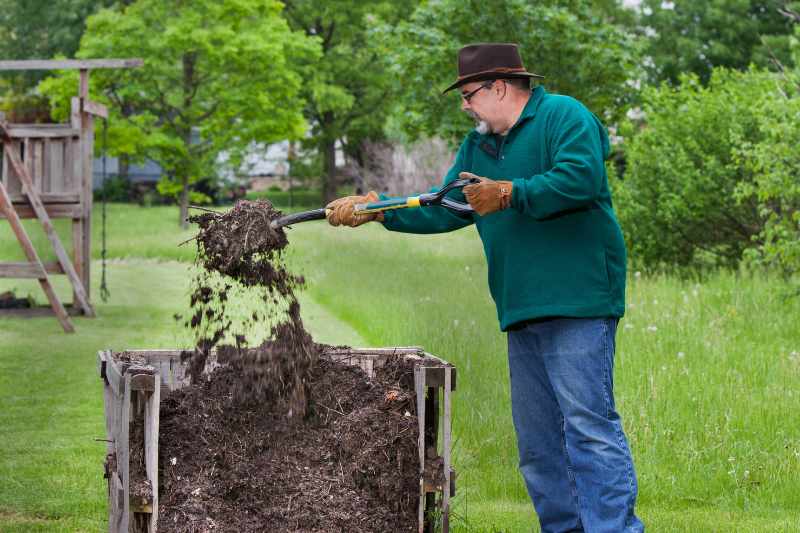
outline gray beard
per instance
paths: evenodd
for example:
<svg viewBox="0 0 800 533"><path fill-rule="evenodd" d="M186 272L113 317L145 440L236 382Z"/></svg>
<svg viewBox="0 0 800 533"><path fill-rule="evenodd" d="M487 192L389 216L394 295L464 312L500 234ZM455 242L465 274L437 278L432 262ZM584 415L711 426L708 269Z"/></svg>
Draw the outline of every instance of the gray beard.
<svg viewBox="0 0 800 533"><path fill-rule="evenodd" d="M479 134L484 135L490 132L491 130L490 126L486 121L481 119L478 115L468 110L467 113L476 123L475 129Z"/></svg>

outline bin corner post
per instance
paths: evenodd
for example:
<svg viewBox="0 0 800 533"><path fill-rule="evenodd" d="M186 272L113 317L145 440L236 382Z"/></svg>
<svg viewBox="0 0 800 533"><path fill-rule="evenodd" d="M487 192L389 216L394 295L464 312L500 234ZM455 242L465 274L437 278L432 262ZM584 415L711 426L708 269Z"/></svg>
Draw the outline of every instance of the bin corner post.
<svg viewBox="0 0 800 533"><path fill-rule="evenodd" d="M414 365L414 381L416 396L417 415L419 428L418 444L420 465L419 470L419 485L420 489L418 515L418 533L424 533L425 527L425 496L426 494L424 482L425 464L425 370L420 364Z"/></svg>
<svg viewBox="0 0 800 533"><path fill-rule="evenodd" d="M158 489L159 485L158 474L159 419L160 409L160 373L156 372L153 378L153 391L146 393L145 408L145 439L144 446L146 473L152 487L152 510L150 515L148 533L156 533L158 518Z"/></svg>
<svg viewBox="0 0 800 533"><path fill-rule="evenodd" d="M451 409L452 375L453 367L447 366L445 370L443 398L443 444L444 482L442 488L442 529L443 533L449 533L449 524L451 481L451 444L452 440L451 421Z"/></svg>

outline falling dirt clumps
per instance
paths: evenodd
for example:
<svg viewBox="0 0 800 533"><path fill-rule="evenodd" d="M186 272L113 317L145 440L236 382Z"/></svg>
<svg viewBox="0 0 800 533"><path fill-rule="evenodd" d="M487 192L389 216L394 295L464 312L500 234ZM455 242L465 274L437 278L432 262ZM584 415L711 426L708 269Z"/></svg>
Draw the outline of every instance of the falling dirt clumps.
<svg viewBox="0 0 800 533"><path fill-rule="evenodd" d="M195 382L199 381L211 349L217 347L222 361L237 370L239 378L232 386L232 392L238 402L286 402L291 416L304 416L306 406L305 379L319 352L302 323L299 306L294 290L304 284L303 278L290 273L283 262L283 252L288 243L284 230L270 228L270 221L282 214L267 201L240 201L228 213L220 214L207 212L189 219L200 227L197 263L203 268L196 280L190 303L193 313L188 325L196 332L197 347L188 357L192 377ZM235 284L246 287L259 296L264 303L243 326L256 324L270 329L270 337L258 347L247 348L242 332L233 331L232 322L227 316L229 293ZM220 344L225 338L235 338L235 344ZM225 281L220 285L217 274L221 274Z"/></svg>
<svg viewBox="0 0 800 533"><path fill-rule="evenodd" d="M295 292L305 281L286 270L283 254L288 242L283 229L271 230L269 221L281 215L268 201L240 202L225 214L206 212L189 219L201 228L197 238L199 275L194 278L190 301L191 315L185 324L195 332L196 348L185 353L193 383L164 396L161 403L159 446L159 531L236 531L353 532L416 531L419 496L418 424L413 391L413 364L402 358L391 358L370 377L357 367L329 360L321 355L327 347L315 343L303 326ZM232 298L242 286L260 298L261 305L241 324L231 318ZM256 326L270 332L266 341L248 347L244 330Z"/></svg>

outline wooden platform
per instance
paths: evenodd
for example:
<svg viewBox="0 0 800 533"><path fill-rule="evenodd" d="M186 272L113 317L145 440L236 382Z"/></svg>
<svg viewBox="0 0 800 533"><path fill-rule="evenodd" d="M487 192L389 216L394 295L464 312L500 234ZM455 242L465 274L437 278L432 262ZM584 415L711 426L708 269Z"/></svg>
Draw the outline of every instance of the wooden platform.
<svg viewBox="0 0 800 533"><path fill-rule="evenodd" d="M104 386L104 399L108 446L105 467L109 498L109 531L113 533L134 532L156 532L158 517L158 455L159 420L161 396L189 384L187 366L180 361L183 350L128 350L117 353L107 350L98 352L97 367ZM419 421L419 462L420 466L419 533L432 533L440 516L442 533L449 532L450 499L455 491L455 473L451 466L451 392L455 390L456 370L454 366L418 347L391 347L336 350L327 351L323 356L331 360L361 367L369 377L391 356L400 356L413 361L417 412ZM133 499L131 491L130 466L130 427L132 422L144 420L144 448L146 470L150 491L149 497ZM213 369L218 363L212 354L207 363L207 370ZM442 437L439 443L440 428Z"/></svg>

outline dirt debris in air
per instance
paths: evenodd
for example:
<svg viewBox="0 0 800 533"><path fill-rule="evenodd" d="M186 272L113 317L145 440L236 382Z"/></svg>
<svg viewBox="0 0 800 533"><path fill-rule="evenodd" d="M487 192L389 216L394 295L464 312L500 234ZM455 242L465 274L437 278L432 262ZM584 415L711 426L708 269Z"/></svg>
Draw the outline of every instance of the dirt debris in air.
<svg viewBox="0 0 800 533"><path fill-rule="evenodd" d="M418 428L413 391L413 366L401 358L391 359L370 379L358 368L319 357L326 347L315 343L304 328L295 292L305 281L287 270L283 255L288 243L283 229L271 230L269 221L281 215L268 201L242 201L226 214L204 213L189 219L201 228L197 238L200 275L194 280L188 325L195 333L197 348L187 354L193 383L162 398L160 421L159 531L244 531L351 532L416 531L419 487L417 438ZM257 294L263 304L242 323L231 318L232 297L244 287L250 295ZM268 338L257 346L247 346L244 330L261 326L270 331ZM216 348L218 366L212 373L203 375L212 348Z"/></svg>

